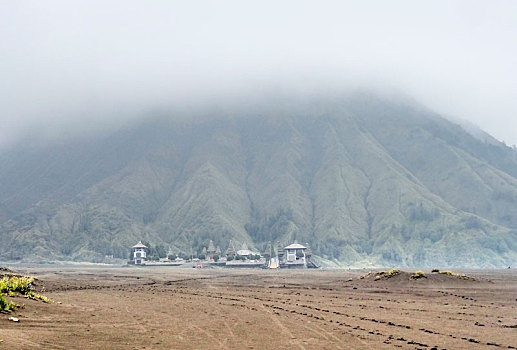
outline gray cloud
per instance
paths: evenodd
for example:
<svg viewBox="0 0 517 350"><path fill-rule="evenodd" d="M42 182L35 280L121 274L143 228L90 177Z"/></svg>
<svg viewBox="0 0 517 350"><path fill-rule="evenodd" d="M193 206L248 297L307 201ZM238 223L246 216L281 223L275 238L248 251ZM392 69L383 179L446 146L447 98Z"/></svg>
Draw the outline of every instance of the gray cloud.
<svg viewBox="0 0 517 350"><path fill-rule="evenodd" d="M244 90L261 92L270 88L297 89L326 86L330 88L355 85L394 88L403 91L440 112L474 122L498 138L512 144L517 142L517 44L517 3L509 1L478 2L474 1L371 1L367 2L327 1L109 1L0 1L0 138L5 140L27 126L46 127L51 130L68 123L101 127L156 106L192 103Z"/></svg>

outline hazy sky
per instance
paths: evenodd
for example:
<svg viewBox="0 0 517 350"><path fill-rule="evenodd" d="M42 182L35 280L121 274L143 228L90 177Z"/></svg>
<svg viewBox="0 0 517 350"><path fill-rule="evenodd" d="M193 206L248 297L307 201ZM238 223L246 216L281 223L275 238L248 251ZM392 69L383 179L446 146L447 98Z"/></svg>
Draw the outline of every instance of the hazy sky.
<svg viewBox="0 0 517 350"><path fill-rule="evenodd" d="M128 1L45 1L24 1L0 0L0 138L5 140L28 125L53 127L64 122L102 124L102 119L121 119L156 105L200 100L244 90L259 92L274 87L288 89L316 85L332 88L352 84L392 87L405 92L437 111L474 122L494 136L511 144L517 144L517 1L303 1Z"/></svg>

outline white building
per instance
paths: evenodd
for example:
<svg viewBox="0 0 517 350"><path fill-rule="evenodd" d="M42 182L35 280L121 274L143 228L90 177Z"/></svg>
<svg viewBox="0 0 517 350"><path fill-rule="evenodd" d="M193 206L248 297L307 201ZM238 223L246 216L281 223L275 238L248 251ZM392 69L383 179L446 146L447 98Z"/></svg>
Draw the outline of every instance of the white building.
<svg viewBox="0 0 517 350"><path fill-rule="evenodd" d="M285 259L287 264L299 264L306 265L306 254L305 254L307 247L297 243L294 243L284 248Z"/></svg>
<svg viewBox="0 0 517 350"><path fill-rule="evenodd" d="M140 240L137 244L132 247L133 251L134 264L137 265L145 265L146 259L146 255L148 247L144 245Z"/></svg>

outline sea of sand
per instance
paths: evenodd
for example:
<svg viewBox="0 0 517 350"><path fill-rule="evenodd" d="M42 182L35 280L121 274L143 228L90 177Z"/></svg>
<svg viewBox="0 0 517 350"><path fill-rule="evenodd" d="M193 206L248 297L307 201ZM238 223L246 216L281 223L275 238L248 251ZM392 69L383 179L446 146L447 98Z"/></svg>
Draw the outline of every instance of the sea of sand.
<svg viewBox="0 0 517 350"><path fill-rule="evenodd" d="M424 270L425 278L411 279L414 270L409 269L391 278L377 277L379 270L265 270L213 269L89 266L48 266L9 267L15 272L36 277L34 290L52 299L50 304L17 297L12 300L22 306L12 313L0 313L0 348L15 349L363 349L517 349L517 270L453 270L471 277L448 276ZM8 321L14 315L20 322Z"/></svg>

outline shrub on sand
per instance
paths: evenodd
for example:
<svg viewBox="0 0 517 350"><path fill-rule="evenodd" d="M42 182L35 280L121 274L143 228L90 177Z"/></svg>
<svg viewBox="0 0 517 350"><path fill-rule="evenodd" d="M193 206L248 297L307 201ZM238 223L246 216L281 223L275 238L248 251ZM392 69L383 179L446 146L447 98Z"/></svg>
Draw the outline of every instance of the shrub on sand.
<svg viewBox="0 0 517 350"><path fill-rule="evenodd" d="M422 271L417 271L409 278L414 279L426 278L426 276L424 272Z"/></svg>
<svg viewBox="0 0 517 350"><path fill-rule="evenodd" d="M14 309L16 305L13 303L6 300L3 295L0 294L0 312L3 311L9 311L14 310Z"/></svg>
<svg viewBox="0 0 517 350"><path fill-rule="evenodd" d="M392 277L398 275L401 271L397 269L392 269L388 271L387 274L388 277Z"/></svg>
<svg viewBox="0 0 517 350"><path fill-rule="evenodd" d="M0 281L0 311L8 311L13 310L16 306L14 303L6 301L4 296L5 294L9 296L14 297L17 293L22 295L26 298L29 299L42 301L46 303L51 301L45 296L34 293L31 289L34 278L26 276L4 276Z"/></svg>

